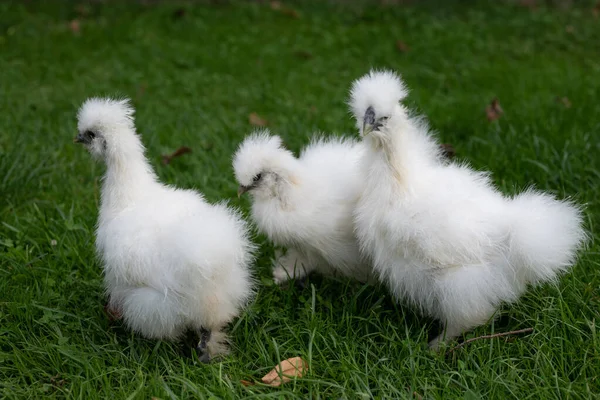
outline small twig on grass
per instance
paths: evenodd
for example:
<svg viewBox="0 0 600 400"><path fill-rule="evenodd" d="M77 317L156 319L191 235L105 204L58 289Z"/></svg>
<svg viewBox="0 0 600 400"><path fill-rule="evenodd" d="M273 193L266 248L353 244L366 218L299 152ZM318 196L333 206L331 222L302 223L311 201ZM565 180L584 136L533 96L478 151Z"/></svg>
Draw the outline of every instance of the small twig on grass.
<svg viewBox="0 0 600 400"><path fill-rule="evenodd" d="M533 332L533 328L526 328L507 332L503 332L494 334L481 336L469 339L459 344L448 350L447 355L458 349L463 347L468 344L482 339L489 339L507 336L519 334L529 333Z"/></svg>
<svg viewBox="0 0 600 400"><path fill-rule="evenodd" d="M169 155L163 155L162 157L162 161L164 165L165 165L169 164L172 160L173 158L178 157L184 154L191 153L191 148L184 146L180 147L176 151Z"/></svg>

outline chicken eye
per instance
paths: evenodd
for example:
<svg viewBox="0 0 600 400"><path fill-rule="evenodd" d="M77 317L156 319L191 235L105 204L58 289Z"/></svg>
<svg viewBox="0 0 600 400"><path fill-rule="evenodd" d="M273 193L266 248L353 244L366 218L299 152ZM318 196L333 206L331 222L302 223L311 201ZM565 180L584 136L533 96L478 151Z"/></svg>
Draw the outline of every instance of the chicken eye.
<svg viewBox="0 0 600 400"><path fill-rule="evenodd" d="M94 139L96 136L96 134L92 131L89 130L85 132L84 135L90 138L90 139Z"/></svg>
<svg viewBox="0 0 600 400"><path fill-rule="evenodd" d="M258 173L255 177L254 175L253 181L254 183L258 182L261 178L262 176L260 172L259 175Z"/></svg>

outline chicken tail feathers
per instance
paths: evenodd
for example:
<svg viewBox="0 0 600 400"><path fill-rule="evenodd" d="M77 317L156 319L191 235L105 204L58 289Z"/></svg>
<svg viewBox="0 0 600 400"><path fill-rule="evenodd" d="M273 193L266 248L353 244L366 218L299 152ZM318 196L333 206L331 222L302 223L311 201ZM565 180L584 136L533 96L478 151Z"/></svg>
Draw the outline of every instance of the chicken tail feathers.
<svg viewBox="0 0 600 400"><path fill-rule="evenodd" d="M560 201L549 195L529 190L514 197L510 204L512 208L512 226L510 238L510 263L514 266L519 268L518 272L526 282L534 284L555 279L558 274L569 269L575 262L578 250L586 244L588 236L583 228L583 217L581 208L568 201Z"/></svg>

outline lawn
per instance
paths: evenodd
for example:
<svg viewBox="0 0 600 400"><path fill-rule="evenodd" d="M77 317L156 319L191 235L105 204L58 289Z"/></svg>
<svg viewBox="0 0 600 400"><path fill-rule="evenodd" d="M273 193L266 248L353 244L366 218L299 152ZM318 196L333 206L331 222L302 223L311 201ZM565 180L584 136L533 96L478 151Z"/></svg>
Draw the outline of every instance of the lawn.
<svg viewBox="0 0 600 400"><path fill-rule="evenodd" d="M592 5L523 7L514 5L439 0L396 6L371 3L319 2L285 3L278 9L269 3L43 2L0 2L0 391L0 398L268 398L498 398L595 398L600 392L600 285L597 226L600 222L600 17L594 16ZM99 180L104 169L74 143L77 107L90 95L130 96L137 111L137 126L153 166L163 181L185 188L198 188L211 202L224 199L248 212L248 199L237 200L230 158L242 138L254 129L248 115L255 113L296 152L317 132L357 135L345 103L351 82L374 66L400 71L411 90L408 103L427 117L443 142L454 144L459 159L491 172L500 189L508 194L532 185L586 205L586 225L593 239L571 272L555 283L532 289L516 304L502 309L496 321L467 334L467 338L532 327L532 334L474 341L458 350L435 355L425 347L432 321L390 298L384 288L364 286L352 281L311 276L307 286L276 287L270 279L272 248L263 236L255 236L261 248L255 269L260 285L255 302L229 327L233 344L231 356L207 366L181 355L179 345L142 339L105 316L101 266L95 258L93 238L99 199ZM307 377L277 388L241 385L240 380L257 381L281 359L300 355L311 364ZM487 121L485 107L496 97L504 112L498 120ZM184 145L193 150L163 166L160 157Z"/></svg>

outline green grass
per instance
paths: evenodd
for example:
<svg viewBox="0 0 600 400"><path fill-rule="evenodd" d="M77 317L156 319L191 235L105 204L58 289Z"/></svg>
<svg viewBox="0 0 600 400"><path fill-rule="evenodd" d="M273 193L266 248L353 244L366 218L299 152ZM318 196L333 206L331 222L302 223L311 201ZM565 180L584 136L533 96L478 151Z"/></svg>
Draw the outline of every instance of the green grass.
<svg viewBox="0 0 600 400"><path fill-rule="evenodd" d="M426 2L408 6L348 5L332 2L296 4L299 19L274 10L267 4L89 4L81 17L74 3L15 2L0 2L0 365L0 398L236 398L240 397L335 398L591 398L600 394L600 276L596 227L600 222L600 103L600 23L588 6L530 9L507 5L488 7L484 1L467 7L459 2ZM460 158L492 172L497 185L507 194L531 185L586 204L586 224L594 239L572 271L557 284L532 289L518 304L502 309L502 319L469 333L467 337L530 327L535 333L523 337L477 341L447 356L430 353L425 346L431 321L391 299L383 288L366 287L350 281L311 277L308 287L282 289L270 284L270 259L274 252L263 236L256 237L262 248L255 271L261 282L256 300L230 327L234 346L230 358L206 366L181 356L176 344L144 340L105 318L101 266L94 257L93 238L99 198L98 181L104 169L73 143L76 110L85 98L95 95L127 95L137 108L137 123L150 159L164 182L201 190L212 202L225 198L248 211L248 199L238 200L230 162L238 142L252 130L247 115L258 112L293 151L298 151L315 131L355 135L345 102L351 81L374 67L389 67L402 73L411 91L409 102L426 116L443 141L453 143ZM300 355L310 362L307 378L277 388L241 386L239 379L259 379L280 359ZM483 109L496 96L506 112L499 121L487 122ZM163 167L159 157L185 144L194 151ZM80 34L70 31L68 20L80 19ZM395 47L396 40L403 40L411 49L403 54ZM180 18L173 15L181 6L186 11ZM556 98L568 97L570 108Z"/></svg>

